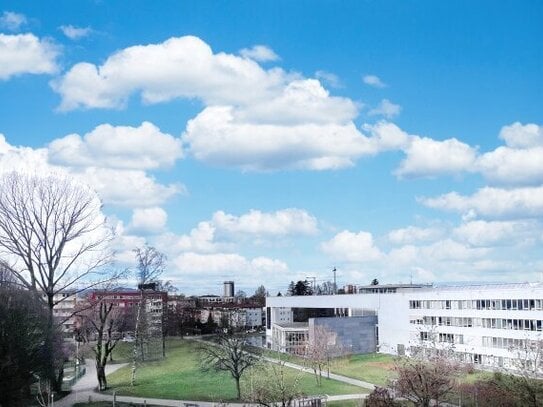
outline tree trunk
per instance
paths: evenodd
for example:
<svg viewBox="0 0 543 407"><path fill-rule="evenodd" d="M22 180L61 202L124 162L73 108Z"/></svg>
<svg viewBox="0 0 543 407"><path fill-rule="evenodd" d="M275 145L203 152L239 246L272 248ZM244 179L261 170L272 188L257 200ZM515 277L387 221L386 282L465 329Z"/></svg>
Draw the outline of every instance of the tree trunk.
<svg viewBox="0 0 543 407"><path fill-rule="evenodd" d="M136 374L137 367L138 349L138 342L141 336L139 332L140 328L141 309L143 304L143 292L144 291L140 290L140 302L139 302L136 316L136 320L134 336L134 341L133 356L131 374L131 386L135 386Z"/></svg>
<svg viewBox="0 0 543 407"><path fill-rule="evenodd" d="M63 370L64 360L57 361L55 357L55 335L54 331L55 327L54 321L53 310L54 305L52 296L48 296L48 309L49 313L48 318L48 326L47 333L44 339L46 356L49 360L49 367L46 373L47 378L50 382L55 392L62 392L62 387L64 368ZM59 364L58 372L56 372L55 366Z"/></svg>
<svg viewBox="0 0 543 407"><path fill-rule="evenodd" d="M99 391L103 391L107 389L107 381L105 373L105 367L103 366L97 366L97 377L99 385Z"/></svg>
<svg viewBox="0 0 543 407"><path fill-rule="evenodd" d="M241 400L241 394L240 383L240 379L239 377L235 377L236 385L237 395L237 399L240 400Z"/></svg>

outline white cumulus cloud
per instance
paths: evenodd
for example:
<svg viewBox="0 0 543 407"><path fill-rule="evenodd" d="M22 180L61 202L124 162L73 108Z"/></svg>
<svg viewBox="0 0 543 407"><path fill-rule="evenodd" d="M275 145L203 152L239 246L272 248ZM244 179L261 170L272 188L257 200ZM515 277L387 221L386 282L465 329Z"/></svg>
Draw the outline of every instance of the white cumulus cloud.
<svg viewBox="0 0 543 407"><path fill-rule="evenodd" d="M59 27L59 28L67 38L74 40L77 40L85 37L91 34L92 32L92 28L88 27L78 27L71 25L63 25Z"/></svg>
<svg viewBox="0 0 543 407"><path fill-rule="evenodd" d="M431 198L424 198L420 201L427 207L466 214L468 217L501 218L518 218L539 217L543 215L543 186L529 187L507 189L490 187L483 187L473 194L467 196L452 192L439 196Z"/></svg>
<svg viewBox="0 0 543 407"><path fill-rule="evenodd" d="M500 130L500 138L504 140L506 144L484 154L479 157L475 166L476 170L482 173L485 178L492 183L508 185L539 185L543 183L543 127L532 123L524 125L518 122L505 126Z"/></svg>
<svg viewBox="0 0 543 407"><path fill-rule="evenodd" d="M276 277L287 272L288 268L287 264L280 260L263 257L258 257L250 259L236 253L199 254L190 252L179 254L173 261L174 266L182 276L190 276L190 277L206 275L206 279L219 278L246 279L250 278L254 279Z"/></svg>
<svg viewBox="0 0 543 407"><path fill-rule="evenodd" d="M58 68L56 60L59 54L59 48L50 41L46 39L41 39L30 33L26 34L7 35L0 33L0 80L6 80L16 75L25 74L51 74L56 72Z"/></svg>
<svg viewBox="0 0 543 407"><path fill-rule="evenodd" d="M113 126L109 124L100 125L82 137L77 134L71 134L51 142L48 146L52 162L64 165L75 166L99 166L115 168L142 169L151 169L173 165L177 159L182 158L182 150L181 141L166 133L162 133L158 127L149 122L143 122L139 127L121 126Z"/></svg>
<svg viewBox="0 0 543 407"><path fill-rule="evenodd" d="M519 122L516 122L510 125L505 126L501 129L499 137L504 140L509 147L516 148L527 148L539 146L543 146L543 127L532 123L524 125Z"/></svg>
<svg viewBox="0 0 543 407"><path fill-rule="evenodd" d="M352 166L358 157L371 152L369 142L358 130L352 122L345 124L330 123L324 124L309 123L293 125L267 124L253 124L238 119L235 110L231 107L208 107L195 118L189 121L183 139L189 146L190 153L197 159L216 166L237 167L243 170L311 169L315 170L334 169Z"/></svg>
<svg viewBox="0 0 543 407"><path fill-rule="evenodd" d="M0 19L0 28L2 28L11 31L16 31L20 29L24 25L27 23L27 19L25 15L11 11L4 11Z"/></svg>
<svg viewBox="0 0 543 407"><path fill-rule="evenodd" d="M122 108L133 93L141 93L141 97L145 103L156 103L168 101L177 98L197 98L209 104L249 103L254 100L267 98L285 83L287 77L281 69L264 70L256 61L235 55L223 53L214 53L208 44L193 35L176 38L171 38L162 43L156 44L133 46L119 51L111 56L100 66L85 62L77 63L62 77L53 83L53 87L62 97L60 110L69 110L80 108Z"/></svg>
<svg viewBox="0 0 543 407"><path fill-rule="evenodd" d="M399 167L394 173L400 177L433 177L438 175L451 174L458 174L468 170L472 169L476 159L477 153L476 149L454 138L440 141L425 137L413 136L411 143L405 148L406 158L401 162Z"/></svg>
<svg viewBox="0 0 543 407"><path fill-rule="evenodd" d="M474 220L462 224L453 230L453 235L459 240L467 243L473 246L488 246L529 244L539 239L538 235L541 225L534 221L496 221Z"/></svg>
<svg viewBox="0 0 543 407"><path fill-rule="evenodd" d="M371 117L376 115L386 117L388 119L395 117L399 115L401 111L401 106L393 103L387 99L383 99L379 104L379 105L369 111L368 113Z"/></svg>
<svg viewBox="0 0 543 407"><path fill-rule="evenodd" d="M420 242L425 242L432 241L436 240L442 236L444 232L440 229L431 227L427 228L422 228L414 226L409 226L405 228L396 229L389 232L387 236L390 242L397 245L405 245L412 244Z"/></svg>
<svg viewBox="0 0 543 407"><path fill-rule="evenodd" d="M317 219L304 210L293 208L289 208L272 212L263 212L259 210L252 210L245 214L237 216L220 211L214 213L211 221L218 231L224 234L237 235L264 236L310 235L314 235L318 232Z"/></svg>
<svg viewBox="0 0 543 407"><path fill-rule="evenodd" d="M240 50L240 55L246 58L261 62L275 61L280 59L278 55L270 48L264 45L256 45L252 47Z"/></svg>
<svg viewBox="0 0 543 407"><path fill-rule="evenodd" d="M322 70L319 70L315 72L315 78L331 87L335 88L339 88L343 86L341 81L340 79L336 74Z"/></svg>
<svg viewBox="0 0 543 407"><path fill-rule="evenodd" d="M118 206L124 206L134 208L156 206L161 205L176 194L181 194L185 192L185 187L181 184L174 183L166 185L158 183L154 177L141 170L123 170L107 168L89 167L80 172L74 172L74 174L80 176L90 184L99 194L102 199L107 203Z"/></svg>
<svg viewBox="0 0 543 407"><path fill-rule="evenodd" d="M384 255L377 246L375 246L372 234L368 232L362 231L356 233L345 230L335 235L331 240L321 243L321 250L333 259L343 262L354 263L359 263L378 260Z"/></svg>
<svg viewBox="0 0 543 407"><path fill-rule="evenodd" d="M362 77L364 83L370 86L378 88L382 88L386 87L386 85L378 76L369 74Z"/></svg>
<svg viewBox="0 0 543 407"><path fill-rule="evenodd" d="M168 217L166 211L159 207L152 207L148 208L134 209L130 225L130 229L136 233L151 234L156 234L162 232L166 226Z"/></svg>

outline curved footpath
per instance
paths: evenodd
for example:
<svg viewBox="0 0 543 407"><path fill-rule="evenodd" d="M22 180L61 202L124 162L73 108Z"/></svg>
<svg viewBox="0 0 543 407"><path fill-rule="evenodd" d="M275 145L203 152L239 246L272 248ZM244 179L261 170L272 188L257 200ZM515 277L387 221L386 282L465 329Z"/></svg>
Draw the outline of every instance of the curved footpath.
<svg viewBox="0 0 543 407"><path fill-rule="evenodd" d="M64 398L54 403L55 407L70 407L77 403L92 401L113 401L113 395L96 392L97 381L94 360L90 359L86 361L86 372L72 388L72 392ZM210 407L216 407L225 405L233 407L243 407L256 406L255 404L245 403L224 403L200 401L161 399L126 396L117 396L116 400L120 402L164 406L184 407L187 406ZM366 389L373 390L375 386L373 384L331 373L329 378ZM368 394L350 394L342 395L328 396L327 401L333 401L359 399L365 398ZM312 370L290 362L286 362L285 366L313 374ZM122 367L126 366L126 364L114 364L106 366L106 374L110 374ZM276 359L265 357L264 359L272 363L279 363L280 361Z"/></svg>

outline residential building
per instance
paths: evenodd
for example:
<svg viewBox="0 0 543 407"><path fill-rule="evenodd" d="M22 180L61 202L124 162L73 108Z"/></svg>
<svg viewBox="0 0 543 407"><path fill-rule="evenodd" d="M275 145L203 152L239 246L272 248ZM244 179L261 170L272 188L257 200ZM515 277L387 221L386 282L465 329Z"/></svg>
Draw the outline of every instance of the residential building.
<svg viewBox="0 0 543 407"><path fill-rule="evenodd" d="M53 309L53 317L62 325L62 333L65 339L71 340L74 339L74 331L76 326L77 320L75 313L78 306L83 300L78 294L76 290L64 290L55 294L53 298L54 303L56 304ZM47 298L43 295L44 300Z"/></svg>
<svg viewBox="0 0 543 407"><path fill-rule="evenodd" d="M262 315L263 311L261 307L255 306L251 304L241 304L223 303L223 304L206 307L200 310L200 321L203 323L207 322L210 314L215 323L219 326L228 325L228 326L236 329L247 328L258 328L262 326Z"/></svg>

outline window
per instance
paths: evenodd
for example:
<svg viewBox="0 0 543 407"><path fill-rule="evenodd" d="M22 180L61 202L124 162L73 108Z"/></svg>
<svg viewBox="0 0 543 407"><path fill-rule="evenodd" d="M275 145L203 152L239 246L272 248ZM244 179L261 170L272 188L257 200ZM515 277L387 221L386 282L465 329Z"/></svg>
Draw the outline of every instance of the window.
<svg viewBox="0 0 543 407"><path fill-rule="evenodd" d="M419 300L411 300L410 303L410 308L413 309L421 309L421 301Z"/></svg>

